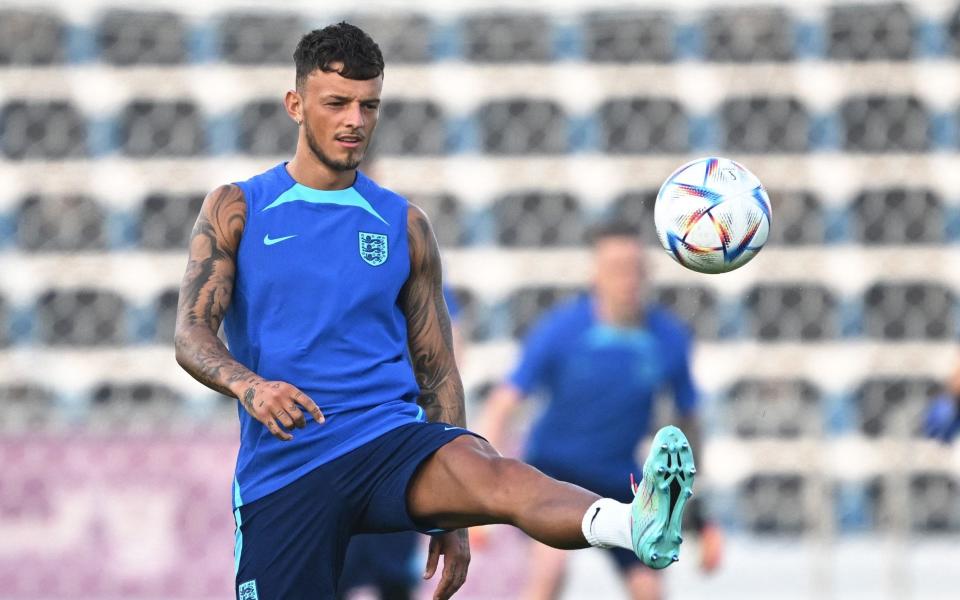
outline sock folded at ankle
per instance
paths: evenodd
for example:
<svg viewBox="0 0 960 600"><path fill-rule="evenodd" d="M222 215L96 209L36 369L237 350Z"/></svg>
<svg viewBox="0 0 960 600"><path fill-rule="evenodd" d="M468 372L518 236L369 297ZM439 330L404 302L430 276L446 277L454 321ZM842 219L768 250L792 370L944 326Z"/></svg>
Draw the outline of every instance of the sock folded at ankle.
<svg viewBox="0 0 960 600"><path fill-rule="evenodd" d="M632 537L630 517L631 513L631 505L606 498L602 498L591 505L586 512L582 520L582 532L587 541L591 546L603 548L618 547L632 550Z"/></svg>

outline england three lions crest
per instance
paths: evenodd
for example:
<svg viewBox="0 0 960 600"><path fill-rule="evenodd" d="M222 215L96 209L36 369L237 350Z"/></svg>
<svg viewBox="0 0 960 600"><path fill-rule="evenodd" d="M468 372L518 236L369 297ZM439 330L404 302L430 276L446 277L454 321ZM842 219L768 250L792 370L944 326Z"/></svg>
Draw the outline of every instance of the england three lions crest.
<svg viewBox="0 0 960 600"><path fill-rule="evenodd" d="M363 232L359 232L359 252L364 261L372 266L378 266L384 263L388 257L388 239L386 235L382 234Z"/></svg>

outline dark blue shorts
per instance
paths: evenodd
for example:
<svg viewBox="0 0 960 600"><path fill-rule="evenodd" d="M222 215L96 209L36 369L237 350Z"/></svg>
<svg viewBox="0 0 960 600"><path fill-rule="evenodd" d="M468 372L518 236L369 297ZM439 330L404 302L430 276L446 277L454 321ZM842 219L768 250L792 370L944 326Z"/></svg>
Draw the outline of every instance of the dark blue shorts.
<svg viewBox="0 0 960 600"><path fill-rule="evenodd" d="M285 487L240 508L239 522L236 585L238 600L334 600L348 544L354 534L415 530L424 531L430 528L414 522L407 511L406 494L409 482L422 462L437 450L457 437L472 432L440 423L417 422L394 429L343 456L321 466Z"/></svg>
<svg viewBox="0 0 960 600"><path fill-rule="evenodd" d="M629 471L623 473L622 477L607 480L596 473L590 472L574 467L557 465L534 459L529 463L552 478L580 486L604 497L627 503L631 502L633 497L629 484ZM620 548L610 548L605 550L613 559L622 574L633 568L644 568L642 563L631 550ZM634 472L638 475L643 471L638 467Z"/></svg>
<svg viewBox="0 0 960 600"><path fill-rule="evenodd" d="M411 598L414 590L418 584L426 563L425 536L413 531L378 534L360 534L353 537L350 542L339 584L339 593L342 598L347 591L363 586L373 586L377 589L381 598Z"/></svg>

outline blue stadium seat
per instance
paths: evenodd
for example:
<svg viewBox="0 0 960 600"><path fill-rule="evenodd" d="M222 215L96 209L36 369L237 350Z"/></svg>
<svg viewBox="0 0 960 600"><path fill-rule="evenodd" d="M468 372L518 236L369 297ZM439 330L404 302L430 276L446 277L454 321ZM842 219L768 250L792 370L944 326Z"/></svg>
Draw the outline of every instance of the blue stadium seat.
<svg viewBox="0 0 960 600"><path fill-rule="evenodd" d="M631 63L642 62L665 63L673 60L675 31L672 15L668 12L652 11L626 11L615 11L592 12L585 16L582 24L584 52L587 59L594 62L615 63Z"/></svg>
<svg viewBox="0 0 960 600"><path fill-rule="evenodd" d="M862 4L856 5L839 5L830 7L827 19L827 54L830 59L863 61L872 60L909 60L913 54L914 23L908 7L902 3L891 3L875 5Z"/></svg>
<svg viewBox="0 0 960 600"><path fill-rule="evenodd" d="M207 139L205 125L199 107L191 101L186 100L172 101L137 100L127 104L120 117L120 144L123 153L129 156L147 158L151 157L192 156L201 154L207 150Z"/></svg>
<svg viewBox="0 0 960 600"><path fill-rule="evenodd" d="M0 65L49 65L63 62L66 54L66 27L60 16L51 12L5 8L0 10Z"/></svg>
<svg viewBox="0 0 960 600"><path fill-rule="evenodd" d="M681 153L686 152L689 148L689 121L681 105L674 100L653 98L619 98L605 101L599 108L600 134L600 148L607 153L620 154Z"/></svg>
<svg viewBox="0 0 960 600"><path fill-rule="evenodd" d="M384 102L373 141L373 151L378 154L391 155L439 155L444 153L446 148L446 126L443 112L439 105L432 101L424 101L410 100L406 101L394 100Z"/></svg>
<svg viewBox="0 0 960 600"><path fill-rule="evenodd" d="M495 223L497 243L509 247L574 246L583 244L585 236L585 225L579 202L571 194L535 191L510 193L496 200L492 209Z"/></svg>
<svg viewBox="0 0 960 600"><path fill-rule="evenodd" d="M150 12L121 9L111 9L103 15L97 27L97 40L102 61L116 65L153 64L169 65L184 63L187 57L187 40L188 32L181 15L171 12Z"/></svg>
<svg viewBox="0 0 960 600"><path fill-rule="evenodd" d="M888 283L881 282L871 286L864 294L864 331L870 337L893 340L916 339L954 339L956 334L956 324L954 318L956 307L955 294L943 284L928 282Z"/></svg>
<svg viewBox="0 0 960 600"><path fill-rule="evenodd" d="M95 346L108 346L124 344L127 340L126 322L125 313L126 307L122 298L116 292L87 288L82 289L53 289L42 294L37 300L35 310L39 330L37 336L41 343L50 345Z"/></svg>
<svg viewBox="0 0 960 600"><path fill-rule="evenodd" d="M871 437L887 436L895 437L919 436L924 412L929 400L940 388L939 382L926 378L875 377L862 381L854 392L853 399L860 431L864 435Z"/></svg>
<svg viewBox="0 0 960 600"><path fill-rule="evenodd" d="M944 207L937 194L933 190L925 188L898 188L873 189L861 191L855 198L852 205L854 238L861 243L870 245L889 244L944 244L946 236L945 226L946 218Z"/></svg>
<svg viewBox="0 0 960 600"><path fill-rule="evenodd" d="M746 439L763 438L791 439L821 436L824 429L821 408L821 392L816 385L806 379L762 379L749 378L736 381L726 392L723 412L735 434Z"/></svg>
<svg viewBox="0 0 960 600"><path fill-rule="evenodd" d="M723 131L722 146L729 151L752 153L800 153L808 150L809 140L810 118L807 110L798 99L789 97L742 97L726 99L720 108L720 119Z"/></svg>
<svg viewBox="0 0 960 600"><path fill-rule="evenodd" d="M724 62L777 62L788 61L793 58L794 37L792 19L787 11L778 7L741 7L713 10L707 12L701 25L704 39L704 54L708 60Z"/></svg>
<svg viewBox="0 0 960 600"><path fill-rule="evenodd" d="M298 127L288 114L282 102L278 98L248 102L242 107L238 125L238 135L237 146L240 153L261 156L291 155L295 151L298 137Z"/></svg>
<svg viewBox="0 0 960 600"><path fill-rule="evenodd" d="M762 340L821 340L839 336L840 328L837 300L832 292L823 285L797 284L793 285L773 284L760 284L755 286L747 293L746 302L750 334Z"/></svg>
<svg viewBox="0 0 960 600"><path fill-rule="evenodd" d="M35 101L13 100L6 103L0 110L0 135L3 156L10 159L62 159L82 157L87 153L87 126L84 119L73 105L66 101L59 100L49 101Z"/></svg>
<svg viewBox="0 0 960 600"><path fill-rule="evenodd" d="M81 195L45 195L31 194L22 200L17 211L17 234L18 246L24 250L36 252L47 251L81 251L102 250L107 247L106 216L104 209L91 198Z"/></svg>
<svg viewBox="0 0 960 600"><path fill-rule="evenodd" d="M549 62L553 56L552 21L544 14L511 12L498 14L478 13L467 16L463 21L461 30L463 51L463 58L472 62L498 63L519 62Z"/></svg>
<svg viewBox="0 0 960 600"><path fill-rule="evenodd" d="M303 20L297 15L233 12L222 15L219 29L220 57L226 63L251 65L274 64L293 65L293 52L299 40L308 30Z"/></svg>
<svg viewBox="0 0 960 600"><path fill-rule="evenodd" d="M478 118L481 135L481 146L484 152L495 154L554 154L567 152L569 144L567 120L563 110L558 103L547 100L533 100L515 99L489 102L479 109Z"/></svg>
<svg viewBox="0 0 960 600"><path fill-rule="evenodd" d="M584 291L579 288L545 287L527 287L516 290L511 294L507 302L508 310L511 317L510 336L514 338L523 338L527 333L529 329L545 311L560 302Z"/></svg>
<svg viewBox="0 0 960 600"><path fill-rule="evenodd" d="M192 228L199 214L204 197L204 193L182 194L173 194L162 192L153 192L145 198L139 210L138 226L139 230L138 236L140 247L152 250L171 250L176 249L185 250L188 246Z"/></svg>
<svg viewBox="0 0 960 600"><path fill-rule="evenodd" d="M874 96L852 97L844 100L840 107L840 117L843 129L842 136L844 149L855 152L923 152L929 149L931 136L928 112L921 100L912 96Z"/></svg>

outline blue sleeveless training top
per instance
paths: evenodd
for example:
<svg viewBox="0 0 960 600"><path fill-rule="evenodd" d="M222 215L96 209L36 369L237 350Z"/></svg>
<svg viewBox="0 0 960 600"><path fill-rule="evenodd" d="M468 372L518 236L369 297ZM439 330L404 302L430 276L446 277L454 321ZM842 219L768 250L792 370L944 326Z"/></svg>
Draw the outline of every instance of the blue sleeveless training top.
<svg viewBox="0 0 960 600"><path fill-rule="evenodd" d="M397 298L409 274L406 200L358 172L354 185L341 191L316 190L295 182L283 163L238 185L243 191L247 206L246 224L238 251L234 291L224 322L229 349L238 361L265 379L289 382L309 395L323 411L327 422L318 426L306 412L307 428L293 430L294 441L280 442L238 403L241 437L234 490L235 507L250 502L284 486L313 469L401 425L425 418L416 401L419 391L407 353L407 326Z"/></svg>

